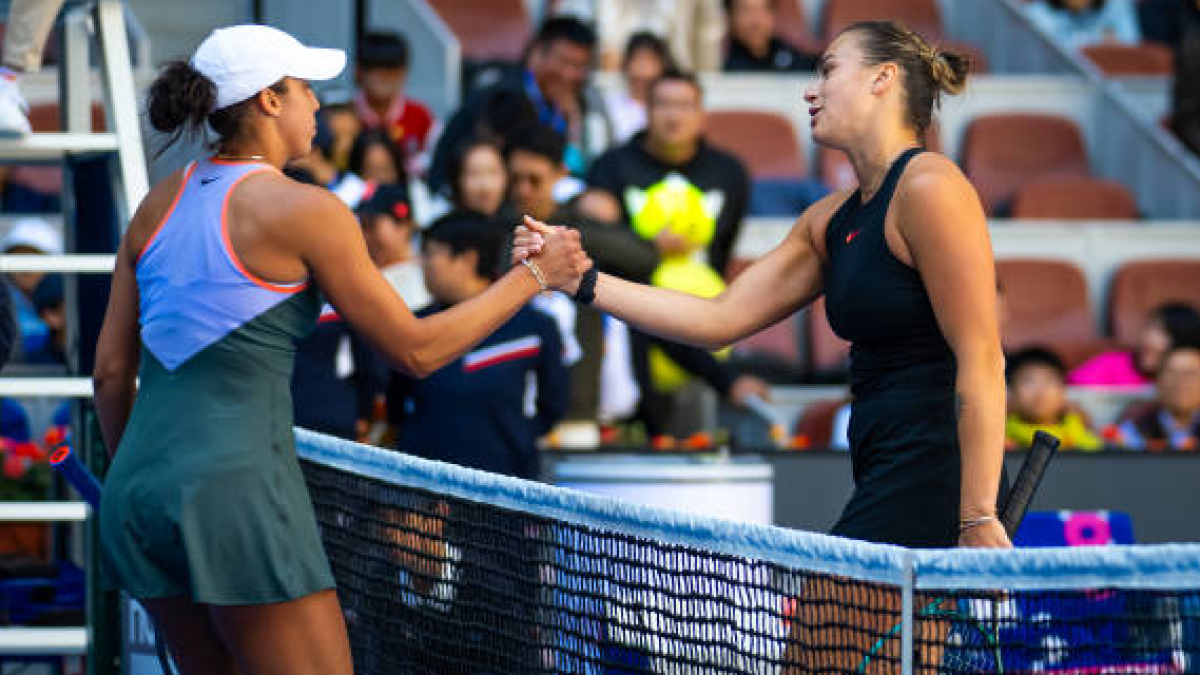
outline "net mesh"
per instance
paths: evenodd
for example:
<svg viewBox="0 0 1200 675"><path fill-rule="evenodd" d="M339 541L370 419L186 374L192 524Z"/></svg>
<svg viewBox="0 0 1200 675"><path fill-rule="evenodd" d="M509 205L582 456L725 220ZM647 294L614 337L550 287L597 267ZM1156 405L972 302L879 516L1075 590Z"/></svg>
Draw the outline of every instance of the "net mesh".
<svg viewBox="0 0 1200 675"><path fill-rule="evenodd" d="M993 556L911 551L678 514L457 468L299 432L300 453L349 628L356 673L900 673L908 634L914 673L1172 673L1200 671L1200 546L1153 554L1183 556L1166 570L1131 559L1091 561L1054 554ZM906 586L913 619L905 628ZM930 571L928 583L920 583L923 568Z"/></svg>

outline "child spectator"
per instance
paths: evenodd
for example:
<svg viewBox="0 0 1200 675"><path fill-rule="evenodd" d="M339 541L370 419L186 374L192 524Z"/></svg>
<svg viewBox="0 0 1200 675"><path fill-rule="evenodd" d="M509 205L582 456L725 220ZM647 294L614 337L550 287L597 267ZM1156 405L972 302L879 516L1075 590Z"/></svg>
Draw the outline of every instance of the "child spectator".
<svg viewBox="0 0 1200 675"><path fill-rule="evenodd" d="M20 339L15 340L12 356L12 362L27 364L56 364L50 329L39 316L33 301L34 290L45 275L39 272L18 272L7 275L10 282L10 298ZM0 247L5 255L57 255L62 253L62 237L56 229L43 219L34 217L25 217L17 220L0 243Z"/></svg>
<svg viewBox="0 0 1200 675"><path fill-rule="evenodd" d="M1142 39L1134 7L1130 0L1046 0L1027 5L1028 15L1035 25L1054 39L1069 48L1078 49L1096 44L1111 43L1136 44Z"/></svg>
<svg viewBox="0 0 1200 675"><path fill-rule="evenodd" d="M1067 383L1074 386L1145 386L1151 384L1153 378L1160 368L1163 356L1172 346L1182 344L1200 344L1200 313L1188 305L1180 303L1167 303L1154 310L1147 319L1136 348L1132 350L1111 351L1096 355L1068 375Z"/></svg>
<svg viewBox="0 0 1200 675"><path fill-rule="evenodd" d="M606 98L606 105L613 130L614 141L624 143L646 127L646 105L650 85L662 75L672 64L668 45L659 37L650 32L639 32L630 37L624 52L621 69L625 85L624 90L611 93Z"/></svg>
<svg viewBox="0 0 1200 675"><path fill-rule="evenodd" d="M1118 440L1124 446L1131 449L1155 451L1168 450L1182 450L1195 451L1200 430L1200 344L1186 344L1172 347L1163 358L1158 377L1156 400L1152 406L1124 421L1118 426Z"/></svg>
<svg viewBox="0 0 1200 675"><path fill-rule="evenodd" d="M406 178L404 155L390 139L386 131L381 129L367 129L356 138L350 150L348 165L349 171L365 181L379 185L405 182Z"/></svg>
<svg viewBox="0 0 1200 675"><path fill-rule="evenodd" d="M1006 442L1012 448L1027 448L1031 446L1035 432L1042 429L1061 439L1063 449L1098 450L1103 446L1100 438L1090 430L1080 414L1071 410L1067 402L1065 385L1066 369L1061 359L1054 353L1042 348L1031 347L1019 351L1008 358L1007 377L1009 388L1009 411L1006 423Z"/></svg>
<svg viewBox="0 0 1200 675"><path fill-rule="evenodd" d="M395 372L387 396L390 419L399 428L397 448L420 456L527 479L538 479L540 471L536 440L550 430L564 415L569 397L569 383L559 331L550 317L526 306L464 357L419 380ZM479 214L455 213L438 220L423 235L422 255L426 284L436 303L417 313L423 317L482 293L496 277L505 234Z"/></svg>
<svg viewBox="0 0 1200 675"><path fill-rule="evenodd" d="M417 229L407 191L402 183L379 186L360 206L358 212L369 254L384 276L412 310L423 308L431 302L431 298L425 286L420 262L413 250L413 241Z"/></svg>
<svg viewBox="0 0 1200 675"><path fill-rule="evenodd" d="M502 145L488 137L475 137L465 141L452 156L448 166L448 183L450 200L453 210L473 212L488 217L497 216L505 205L508 180Z"/></svg>
<svg viewBox="0 0 1200 675"><path fill-rule="evenodd" d="M358 90L354 99L354 109L365 129L382 128L405 158L403 166L406 173L422 175L428 164L427 150L437 133L437 121L425 105L404 95L409 63L409 50L406 40L398 33L372 32L366 34L358 45L355 76Z"/></svg>

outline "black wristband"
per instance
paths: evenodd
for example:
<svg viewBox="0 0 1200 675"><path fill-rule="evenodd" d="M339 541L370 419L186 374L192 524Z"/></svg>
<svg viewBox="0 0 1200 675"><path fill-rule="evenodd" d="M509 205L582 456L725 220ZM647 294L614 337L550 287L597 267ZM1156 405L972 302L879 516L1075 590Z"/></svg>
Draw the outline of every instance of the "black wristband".
<svg viewBox="0 0 1200 675"><path fill-rule="evenodd" d="M586 305L590 305L593 301L595 297L595 288L598 276L598 271L593 264L582 276L579 284L573 298L576 302Z"/></svg>

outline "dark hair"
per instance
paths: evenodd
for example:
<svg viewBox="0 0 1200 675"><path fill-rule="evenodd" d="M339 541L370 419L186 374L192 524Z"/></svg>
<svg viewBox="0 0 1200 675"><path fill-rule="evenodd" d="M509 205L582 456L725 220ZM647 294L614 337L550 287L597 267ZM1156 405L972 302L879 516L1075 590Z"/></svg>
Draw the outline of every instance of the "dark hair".
<svg viewBox="0 0 1200 675"><path fill-rule="evenodd" d="M732 13L734 5L737 0L723 0L724 9L727 15L728 14ZM773 10L778 10L779 0L769 0L769 4ZM788 0L793 2L796 0Z"/></svg>
<svg viewBox="0 0 1200 675"><path fill-rule="evenodd" d="M1066 365L1056 353L1043 347L1031 346L1017 351L1006 358L1006 379L1010 385L1017 373L1024 368L1031 366L1043 366L1054 370L1060 378L1065 380L1067 373Z"/></svg>
<svg viewBox="0 0 1200 675"><path fill-rule="evenodd" d="M468 211L455 211L440 218L421 234L423 246L431 242L438 242L448 247L455 257L472 250L477 253L476 273L481 277L493 280L498 278L501 253L506 241L505 230L486 216Z"/></svg>
<svg viewBox="0 0 1200 675"><path fill-rule="evenodd" d="M1193 307L1187 304L1179 302L1171 302L1161 305L1152 311L1149 318L1150 322L1159 324L1168 335L1172 346L1179 345L1195 345L1200 344L1200 313Z"/></svg>
<svg viewBox="0 0 1200 675"><path fill-rule="evenodd" d="M622 59L622 69L626 68L636 53L640 51L648 51L655 55L663 64L665 69L674 68L674 61L667 43L660 36L648 31L640 31L631 35L626 44Z"/></svg>
<svg viewBox="0 0 1200 675"><path fill-rule="evenodd" d="M460 143L450 157L447 163L447 186L451 201L456 204L462 204L461 185L467 158L475 149L482 147L492 148L500 157L502 164L505 153L505 145L497 138L490 135L468 137Z"/></svg>
<svg viewBox="0 0 1200 675"><path fill-rule="evenodd" d="M560 15L551 18L542 23L530 46L543 49L549 48L552 44L561 40L592 50L596 44L596 34L589 26L574 16Z"/></svg>
<svg viewBox="0 0 1200 675"><path fill-rule="evenodd" d="M689 84L702 99L703 94L703 90L699 80L693 73L674 67L669 67L657 78L650 85L648 91L648 102L653 103L655 91L662 83L669 82L681 82Z"/></svg>
<svg viewBox="0 0 1200 675"><path fill-rule="evenodd" d="M347 168L353 173L361 177L367 153L371 147L381 146L386 149L397 169L398 182L404 182L406 175L405 156L392 139L386 130L378 128L364 130L355 139L349 152Z"/></svg>
<svg viewBox="0 0 1200 675"><path fill-rule="evenodd" d="M240 132L243 121L253 105L253 97L215 111L218 91L215 84L184 60L169 62L151 85L149 90L147 107L151 126L158 131L170 135L159 152L159 155L184 135L191 137L202 136L206 120L218 137L218 143L234 137ZM286 78L270 86L271 90L281 95L287 92Z"/></svg>
<svg viewBox="0 0 1200 675"><path fill-rule="evenodd" d="M964 89L970 68L969 58L959 53L943 51L930 45L924 38L896 22L888 21L869 21L852 24L840 33L857 33L866 65L877 65L890 62L896 64L903 73L903 88L907 105L908 121L922 139L932 122L934 110L940 106L940 93L958 94Z"/></svg>
<svg viewBox="0 0 1200 675"><path fill-rule="evenodd" d="M538 125L526 133L516 138L506 146L505 158L510 160L514 152L519 151L534 155L545 159L555 166L561 166L564 161L564 155L566 147L566 140L563 135L545 125Z"/></svg>
<svg viewBox="0 0 1200 675"><path fill-rule="evenodd" d="M407 69L409 65L409 47L405 38L398 33L378 31L365 33L358 43L356 51L356 62L359 67L364 69L379 68L394 68Z"/></svg>
<svg viewBox="0 0 1200 675"><path fill-rule="evenodd" d="M1069 10L1064 0L1046 0L1048 5L1052 8L1060 11ZM1091 9L1098 11L1103 8L1106 3L1106 0L1093 0L1093 5Z"/></svg>
<svg viewBox="0 0 1200 675"><path fill-rule="evenodd" d="M523 90L502 88L486 98L478 120L473 131L475 136L489 136L498 140L503 144L512 139L529 132L541 123L537 109Z"/></svg>

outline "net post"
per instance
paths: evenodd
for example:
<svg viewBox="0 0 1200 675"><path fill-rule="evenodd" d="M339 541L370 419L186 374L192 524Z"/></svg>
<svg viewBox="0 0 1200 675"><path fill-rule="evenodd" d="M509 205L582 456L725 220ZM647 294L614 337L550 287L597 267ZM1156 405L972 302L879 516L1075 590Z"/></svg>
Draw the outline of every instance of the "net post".
<svg viewBox="0 0 1200 675"><path fill-rule="evenodd" d="M901 624L901 675L912 675L914 671L914 624L915 620L914 597L915 575L915 556L909 551L904 557L904 575L902 587Z"/></svg>

